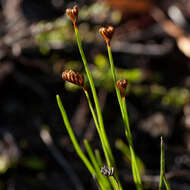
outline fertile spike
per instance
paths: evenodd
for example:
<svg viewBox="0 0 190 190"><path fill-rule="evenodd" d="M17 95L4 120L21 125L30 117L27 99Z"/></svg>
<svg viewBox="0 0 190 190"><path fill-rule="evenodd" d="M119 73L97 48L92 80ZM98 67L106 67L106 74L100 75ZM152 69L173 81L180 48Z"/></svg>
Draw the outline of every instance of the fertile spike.
<svg viewBox="0 0 190 190"><path fill-rule="evenodd" d="M107 43L110 43L111 40L114 32L114 27L112 26L108 26L106 27L101 27L99 30L99 32L104 39Z"/></svg>
<svg viewBox="0 0 190 190"><path fill-rule="evenodd" d="M68 16L72 21L75 27L76 25L76 23L78 19L78 7L76 4L71 10L70 8L66 9L66 13Z"/></svg>
<svg viewBox="0 0 190 190"><path fill-rule="evenodd" d="M62 75L63 80L65 80L81 87L84 88L84 77L77 72L76 74L75 72L71 70L67 70L63 72Z"/></svg>
<svg viewBox="0 0 190 190"><path fill-rule="evenodd" d="M127 87L128 81L129 80L126 79L122 80L118 80L116 84L117 84L117 86L120 91L122 97L125 97L125 92Z"/></svg>

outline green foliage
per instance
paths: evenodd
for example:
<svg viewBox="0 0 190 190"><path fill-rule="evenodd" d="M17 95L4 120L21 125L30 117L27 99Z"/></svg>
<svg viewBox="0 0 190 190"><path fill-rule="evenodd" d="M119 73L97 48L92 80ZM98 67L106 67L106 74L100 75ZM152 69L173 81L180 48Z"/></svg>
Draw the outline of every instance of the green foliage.
<svg viewBox="0 0 190 190"><path fill-rule="evenodd" d="M127 78L131 83L138 83L142 81L143 79L143 72L139 69L138 68L132 69L117 69L116 67L116 72L118 80L119 79L123 79Z"/></svg>
<svg viewBox="0 0 190 190"><path fill-rule="evenodd" d="M140 170L137 163L137 158L134 149L132 137L131 131L130 129L128 116L126 104L125 97L121 97L121 95L119 89L116 84L116 75L115 68L114 64L111 49L111 47L108 43L107 45L108 53L110 65L112 75L115 89L116 91L118 101L120 108L123 121L124 125L124 129L127 141L128 141L130 153L131 160L131 164L133 176L134 182L136 186L137 190L142 190L143 188L141 179L141 175Z"/></svg>
<svg viewBox="0 0 190 190"><path fill-rule="evenodd" d="M100 54L99 54L95 56L94 63L97 67L99 70L106 71L109 69L109 63L107 59L104 55Z"/></svg>
<svg viewBox="0 0 190 190"><path fill-rule="evenodd" d="M56 97L57 98L57 102L63 118L65 125L72 142L77 153L86 166L93 177L96 176L96 173L93 167L86 156L85 155L81 149L74 133L71 126L66 112L64 108L60 98L58 94Z"/></svg>
<svg viewBox="0 0 190 190"><path fill-rule="evenodd" d="M67 130L74 147L77 153L91 174L96 180L101 190L114 189L122 189L118 176L117 172L117 168L112 150L109 143L104 125L103 118L97 94L95 87L95 83L98 87L101 84L105 85L108 84L105 88L109 90L112 90L114 86L116 92L118 101L120 108L124 127L124 131L128 144L129 145L125 145L122 141L117 141L116 146L123 152L130 162L132 170L133 178L137 190L143 190L143 186L141 176L145 170L144 164L136 154L134 148L132 136L130 128L125 96L121 95L120 90L116 85L117 76L120 79L129 79L133 84L141 82L143 79L143 73L139 69L127 70L123 70L115 68L112 55L110 43L107 43L109 62L106 57L100 54L96 56L94 60L95 66L92 73L89 69L86 57L84 53L81 40L78 29L75 24L74 27L77 43L79 50L83 63L86 75L86 79L89 84L93 99L93 103L91 100L87 90L83 86L82 88L86 96L93 119L100 139L105 159L109 170L113 167L115 168L115 172L112 177L112 175L108 175L108 178L101 174L100 169L102 165L102 159L98 150L94 153L90 145L87 140L84 140L84 144L88 155L88 158L85 154L81 149L71 126L67 115L60 98L57 94L57 102L60 110ZM169 185L165 177L164 172L165 172L164 153L162 143L161 145L161 159L160 190L163 182L168 190L170 190ZM164 96L165 90L164 88L158 86L151 89L153 93L153 98ZM141 95L143 93L149 90L149 88L133 89L134 92Z"/></svg>
<svg viewBox="0 0 190 190"><path fill-rule="evenodd" d="M31 157L25 158L22 160L22 165L27 168L34 170L40 170L38 171L45 170L46 167L44 161L42 160L38 157L34 156L29 156Z"/></svg>
<svg viewBox="0 0 190 190"><path fill-rule="evenodd" d="M168 92L162 99L162 103L165 105L172 105L176 107L181 107L185 105L190 98L190 90L184 88L180 88L176 87L175 88L171 88Z"/></svg>
<svg viewBox="0 0 190 190"><path fill-rule="evenodd" d="M102 114L101 111L99 102L96 91L95 86L92 75L88 67L88 65L86 57L83 50L82 45L80 38L79 32L77 27L74 27L75 32L78 46L84 66L88 79L93 97L97 114L97 119L96 119L93 108L92 107L90 103L89 105L93 116L94 122L95 120L96 127L98 131L101 141L108 167L111 168L113 165L115 168L115 163L112 151L108 140L107 135L105 131ZM114 188L115 186L116 188L117 183L116 185L115 182L113 178L111 178L111 182ZM98 125L96 124L97 122L98 120ZM91 102L89 101L88 101L89 103ZM87 93L86 94L87 96Z"/></svg>
<svg viewBox="0 0 190 190"><path fill-rule="evenodd" d="M76 61L68 61L65 65L65 69L68 70L66 69L71 70L69 69L74 70L78 71L82 69L82 64L80 62Z"/></svg>
<svg viewBox="0 0 190 190"><path fill-rule="evenodd" d="M73 40L74 34L72 29L72 25L63 17L63 18L55 20L54 22L40 22L36 27L40 31L36 32L35 39L36 43L39 47L40 50L42 54L48 54L50 49L53 48L57 49L60 45L64 45L63 44Z"/></svg>
<svg viewBox="0 0 190 190"><path fill-rule="evenodd" d="M103 55L101 54L97 54L94 59L94 66L91 72L94 79L94 83L96 87L105 89L106 91L111 92L113 91L114 87L113 79L112 78L112 74L109 67L109 62L107 58ZM128 79L130 83L137 84L143 80L143 74L141 70L139 69L120 69L116 68L116 76L117 74L118 78L123 79L127 78ZM65 65L65 69L70 69L77 70L77 71L81 70L81 63L76 61L70 61ZM73 91L79 89L76 85L70 84L69 85L66 81L66 89ZM85 81L88 81L87 77L84 72ZM137 88L139 86L138 84Z"/></svg>

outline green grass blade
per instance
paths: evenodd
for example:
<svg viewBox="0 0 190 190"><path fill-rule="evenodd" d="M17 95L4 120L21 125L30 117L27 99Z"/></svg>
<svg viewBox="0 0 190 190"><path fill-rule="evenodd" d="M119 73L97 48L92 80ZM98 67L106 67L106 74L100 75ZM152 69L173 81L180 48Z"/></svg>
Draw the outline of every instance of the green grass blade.
<svg viewBox="0 0 190 190"><path fill-rule="evenodd" d="M161 190L163 186L163 178L165 171L165 152L164 148L163 137L161 137L160 150L161 148L160 161L160 177L159 190Z"/></svg>
<svg viewBox="0 0 190 190"><path fill-rule="evenodd" d="M92 176L96 176L96 174L95 170L85 155L82 151L78 143L74 133L72 129L67 115L65 110L63 106L60 98L59 95L56 95L58 106L62 115L62 117L63 119L67 130L72 142L77 153L88 169Z"/></svg>
<svg viewBox="0 0 190 190"><path fill-rule="evenodd" d="M163 137L161 137L160 150L161 148L160 163L160 177L159 190L161 190L163 186L163 184L164 184L167 190L170 190L171 189L167 179L166 180L165 173L165 147L163 139Z"/></svg>
<svg viewBox="0 0 190 190"><path fill-rule="evenodd" d="M135 152L133 147L132 136L130 129L128 116L126 103L125 98L122 98L122 104L124 112L124 121L125 127L126 135L128 139L129 146L131 155L132 167L133 175L136 186L138 190L142 190L143 188L141 179L141 175L140 170L138 166L136 157Z"/></svg>
<svg viewBox="0 0 190 190"><path fill-rule="evenodd" d="M96 172L100 172L100 168L97 161L96 160L96 159L90 146L87 140L85 138L84 142L85 148L93 165L96 171Z"/></svg>
<svg viewBox="0 0 190 190"><path fill-rule="evenodd" d="M170 184L169 183L166 177L164 176L163 175L163 180L166 188L167 190L171 190Z"/></svg>
<svg viewBox="0 0 190 190"><path fill-rule="evenodd" d="M103 175L102 175L100 170L101 170L95 157L91 147L90 146L87 140L84 140L84 142L85 148L93 165L95 169L97 174L97 178L99 182L100 185L101 183L100 187L101 186L105 189L111 189L111 184L110 184L108 179Z"/></svg>
<svg viewBox="0 0 190 190"><path fill-rule="evenodd" d="M87 74L88 79L90 84L90 86L94 100L97 113L98 117L98 121L99 123L100 129L102 132L102 136L104 140L104 145L106 148L107 154L110 156L108 157L106 155L106 160L109 167L115 166L115 162L112 151L111 150L110 144L109 144L107 136L105 130L104 126L103 119L99 103L95 87L93 80L92 75L88 67L88 65L86 57L83 50L82 45L80 38L79 32L77 27L74 27L75 32L78 46L81 57L84 64L85 70Z"/></svg>
<svg viewBox="0 0 190 190"><path fill-rule="evenodd" d="M102 147L107 161L108 160L110 163L109 155L105 145L106 145L106 141L104 137L103 136L103 135L99 126L99 123L98 123L96 115L94 110L89 96L88 91L84 89L84 92L86 96L89 106L91 112L95 123L96 128L98 132L102 145Z"/></svg>
<svg viewBox="0 0 190 190"><path fill-rule="evenodd" d="M138 190L142 190L142 185L140 171L138 167L134 150L132 141L132 137L130 129L129 124L128 116L126 107L125 98L122 98L119 90L116 84L116 76L114 63L112 54L111 50L111 46L108 44L107 43L107 47L109 59L111 71L113 79L114 85L116 91L117 97L119 104L122 116L124 123L125 128L125 132L129 145L131 157L132 170L134 181Z"/></svg>
<svg viewBox="0 0 190 190"><path fill-rule="evenodd" d="M142 185L140 172L137 164L136 157L134 150L130 144L129 148L130 146L131 157L132 165L132 169L133 173L134 181L136 185L137 190L142 190Z"/></svg>
<svg viewBox="0 0 190 190"><path fill-rule="evenodd" d="M98 131L100 131L100 129L99 124L97 119L96 114L92 105L92 103L89 96L88 91L85 89L83 90L86 96L89 106L91 112L94 120L95 125Z"/></svg>
<svg viewBox="0 0 190 190"><path fill-rule="evenodd" d="M88 65L86 57L83 50L82 44L80 38L79 32L77 27L74 28L75 31L77 42L80 54L81 54L82 62L83 60L85 70L89 81L93 96L97 112L100 125L101 124L103 124L103 118L101 112L100 106L99 103L98 98L95 87L93 80L92 75L88 67Z"/></svg>
<svg viewBox="0 0 190 190"><path fill-rule="evenodd" d="M124 112L122 107L122 103L121 96L120 92L116 84L116 79L117 81L116 76L115 68L113 58L111 50L111 46L108 45L107 47L109 59L111 71L113 79L114 85L116 92L117 96L121 111L122 117L123 119L124 117Z"/></svg>
<svg viewBox="0 0 190 190"><path fill-rule="evenodd" d="M103 163L100 153L99 149L95 149L95 156L98 163L99 167L103 167Z"/></svg>

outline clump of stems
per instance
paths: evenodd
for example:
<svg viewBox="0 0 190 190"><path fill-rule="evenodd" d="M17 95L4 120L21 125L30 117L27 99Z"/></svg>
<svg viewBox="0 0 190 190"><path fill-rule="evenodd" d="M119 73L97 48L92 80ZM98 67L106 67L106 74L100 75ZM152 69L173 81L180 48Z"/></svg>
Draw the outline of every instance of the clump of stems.
<svg viewBox="0 0 190 190"><path fill-rule="evenodd" d="M131 131L130 129L128 116L125 97L125 92L127 85L127 80L122 80L116 81L116 75L114 63L111 48L111 39L113 35L114 29L110 30L110 28L114 28L111 26L107 26L109 27L103 27L99 29L99 32L102 36L106 42L107 46L108 53L111 70L112 75L115 89L116 91L117 97L119 104L122 116L122 118L124 122L124 126L125 132L129 146L131 157L131 162L133 177L135 183L138 190L142 190L143 189L142 184L140 170L138 166L136 157L133 144Z"/></svg>
<svg viewBox="0 0 190 190"><path fill-rule="evenodd" d="M78 79L77 78L74 71L67 71L62 74L63 79L73 83L80 86L83 90L86 96L95 124L97 130L102 144L102 146L108 167L111 168L112 166L116 168L114 157L106 134L102 115L99 103L98 98L93 80L92 75L88 67L88 65L87 60L82 47L82 43L81 42L77 24L78 14L78 7L74 6L73 9L67 9L66 12L68 16L69 16L73 23L74 28L77 41L77 43L81 56L87 76L90 86L95 106L95 110L89 96L88 92L83 85L79 85L77 80L74 79ZM78 151L78 153L81 158L87 167L86 163L87 164L88 164L87 168L91 170L91 174L96 177L98 183L102 189L107 189L108 185L110 189L110 185L109 181L111 181L111 186L113 186L113 188L117 188L117 184L115 180L111 177L110 180L106 180L105 175L104 177L101 173L94 169L96 167L89 164L89 159L87 163L86 158L82 153L81 155L81 148L80 151L78 150L80 147L76 145L76 139L73 132L71 133L72 128L70 126L66 112L63 110L63 106L61 102L60 98L57 94L57 99L59 107L60 108L65 125L67 124L67 129L70 134L71 139L75 147ZM89 152L90 148L86 146L87 151L89 155L89 158L91 154L91 160L92 158L92 151L91 153ZM117 179L117 172L115 172L115 175ZM94 167L93 168L93 171L91 167L90 166ZM119 182L118 182L121 188L122 188Z"/></svg>
<svg viewBox="0 0 190 190"><path fill-rule="evenodd" d="M83 140L88 157L84 153L81 149L74 133L71 126L66 112L60 98L57 94L57 102L60 110L67 130L69 134L71 140L77 153L93 177L96 181L101 190L105 190L112 189L123 190L119 180L117 173L117 167L115 161L108 139L105 129L104 125L103 118L99 102L92 75L89 69L86 57L84 53L79 33L77 24L78 16L78 8L79 7L75 6L71 9L67 9L66 13L73 23L74 29L79 50L90 87L92 93L93 103L91 100L88 91L85 87L84 82L84 78L82 75L71 70L67 70L62 73L62 78L67 81L79 86L83 91L87 99L89 106L101 143L104 154L107 164L107 166L103 166L102 158L101 158L99 150L93 151L89 144L87 140ZM126 104L126 90L128 82L127 79L117 81L116 76L115 68L112 55L111 48L111 40L114 33L114 26L109 26L105 27L100 27L99 32L106 42L107 46L108 53L111 71L116 92L119 104L124 125L124 129L128 144L129 148L131 164L134 182L136 186L137 190L142 190L143 188L139 166L137 162L138 158L135 153L133 144L132 135L130 128ZM161 148L161 166L160 183L159 190L161 190L163 181L166 186L167 182L164 174L163 159L163 151Z"/></svg>

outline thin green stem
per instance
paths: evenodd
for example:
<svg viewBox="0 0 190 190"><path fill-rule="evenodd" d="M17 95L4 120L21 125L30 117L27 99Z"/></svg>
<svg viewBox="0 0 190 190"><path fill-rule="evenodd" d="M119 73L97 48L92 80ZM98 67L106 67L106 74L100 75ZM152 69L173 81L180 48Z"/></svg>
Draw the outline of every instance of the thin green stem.
<svg viewBox="0 0 190 190"><path fill-rule="evenodd" d="M88 67L88 65L86 57L83 50L82 44L80 38L79 32L77 27L74 27L78 46L80 54L81 54L81 57L84 64L85 70L87 74L92 92L96 108L98 116L99 123L102 125L103 125L103 118L102 116L100 107L96 91L92 76L92 75Z"/></svg>
<svg viewBox="0 0 190 190"><path fill-rule="evenodd" d="M86 96L89 106L90 109L95 123L96 128L98 132L102 145L105 156L107 161L108 161L109 165L111 165L108 153L105 146L106 142L105 144L105 139L103 138L102 133L99 126L96 115L91 102L89 95L87 90L83 88L83 90Z"/></svg>
<svg viewBox="0 0 190 190"><path fill-rule="evenodd" d="M165 147L162 135L161 137L161 141L160 146L161 151L160 158L160 177L159 190L161 190L163 186L163 182L167 190L170 190L171 189L167 179L165 176Z"/></svg>
<svg viewBox="0 0 190 190"><path fill-rule="evenodd" d="M111 47L108 43L107 46L107 47L109 59L111 70L112 75L115 89L116 91L117 96L121 111L122 117L123 119L124 117L124 112L122 107L122 103L121 96L120 92L116 84L116 75L114 63L112 54Z"/></svg>
<svg viewBox="0 0 190 190"><path fill-rule="evenodd" d="M108 180L105 176L101 174L100 168L93 152L91 147L90 146L90 145L87 140L84 140L84 144L87 152L92 163L95 169L97 174L97 178L101 185L99 186L103 186L104 189L109 189L111 188L110 184Z"/></svg>
<svg viewBox="0 0 190 190"><path fill-rule="evenodd" d="M161 152L160 157L160 177L159 190L161 190L163 186L163 178L165 171L165 157L164 153L165 155L164 151L165 153L164 148L163 137L161 137L160 147L161 151L160 149Z"/></svg>
<svg viewBox="0 0 190 190"><path fill-rule="evenodd" d="M85 70L87 74L88 79L90 84L90 86L94 100L97 113L98 117L99 127L100 125L100 130L101 130L105 145L107 153L109 154L109 157L106 157L106 160L109 167L115 166L115 163L113 155L111 149L105 130L104 126L103 119L99 103L95 87L93 80L92 75L88 67L88 65L86 57L83 50L82 45L80 38L79 31L78 33L78 28L75 26L74 28L76 36L78 46L81 56L82 60L84 64Z"/></svg>
<svg viewBox="0 0 190 190"><path fill-rule="evenodd" d="M138 190L142 190L142 185L140 171L138 167L134 150L132 141L132 137L130 129L128 117L126 105L124 96L123 98L122 98L119 90L116 84L116 76L114 63L112 54L111 49L110 43L107 43L107 47L109 59L111 69L114 85L116 92L120 108L122 116L124 123L125 128L125 132L129 145L131 157L131 161L133 177L137 188Z"/></svg>
<svg viewBox="0 0 190 190"><path fill-rule="evenodd" d="M96 127L99 132L100 129L99 124L97 119L96 114L92 105L92 103L90 99L88 91L84 88L83 87L83 92L84 92L88 102L90 110L92 114L95 124Z"/></svg>
<svg viewBox="0 0 190 190"><path fill-rule="evenodd" d="M114 166L116 169L116 166L113 154L107 137L104 126L103 119L99 103L95 87L93 80L92 75L88 67L88 65L86 57L83 50L82 45L80 38L79 31L78 33L78 28L75 26L74 28L76 36L78 47L84 64L85 70L86 71L92 93L96 109L98 118L99 125L101 132L101 133L103 140L104 146L106 147L105 149L107 153L110 156L107 156L105 155L108 166L110 168ZM111 179L111 182L114 187L115 185L114 180Z"/></svg>
<svg viewBox="0 0 190 190"><path fill-rule="evenodd" d="M62 115L62 117L64 121L65 125L71 140L77 153L86 166L90 172L92 176L96 176L96 172L95 170L85 155L82 151L76 138L71 126L66 112L64 108L60 98L59 95L56 95L58 106Z"/></svg>
<svg viewBox="0 0 190 190"><path fill-rule="evenodd" d="M105 146L106 142L105 143L106 139L104 138L103 137L103 133L100 129L96 116L95 112L92 105L89 95L87 90L83 88L83 90L87 98L87 99L92 115L95 122L96 127L101 141L104 153L109 167L113 166L112 165L110 161L109 154L108 156L108 151L107 151ZM113 179L111 179L111 182L114 187L114 183L115 184ZM116 174L117 176L117 173Z"/></svg>
<svg viewBox="0 0 190 190"><path fill-rule="evenodd" d="M167 190L171 190L170 184L169 184L167 179L164 174L163 179L164 183Z"/></svg>
<svg viewBox="0 0 190 190"><path fill-rule="evenodd" d="M97 161L99 165L99 167L102 167L103 166L103 162L101 157L99 149L95 149L95 156Z"/></svg>
<svg viewBox="0 0 190 190"><path fill-rule="evenodd" d="M128 140L130 152L131 154L132 168L134 180L136 184L136 186L138 190L142 190L142 186L141 175L140 170L138 166L136 157L133 145L132 138L131 130L130 129L128 116L126 103L125 98L124 96L122 99L122 104L124 112L124 116L125 130L128 135Z"/></svg>
<svg viewBox="0 0 190 190"><path fill-rule="evenodd" d="M126 103L125 97L123 97L122 100L122 104L124 115L124 121L126 132L128 136L126 137L128 137L128 141L129 145L131 145L133 148L132 136L129 123L128 115Z"/></svg>
<svg viewBox="0 0 190 190"><path fill-rule="evenodd" d="M129 162L132 162L130 150L128 146L120 139L118 139L115 144L118 149L122 152ZM145 172L145 166L142 160L136 155L136 158L138 166L140 170L140 172L141 174Z"/></svg>
<svg viewBox="0 0 190 190"><path fill-rule="evenodd" d="M120 186L118 181L116 177L114 175L113 177L114 179L117 184L118 190L120 190Z"/></svg>
<svg viewBox="0 0 190 190"><path fill-rule="evenodd" d="M94 155L92 150L87 140L85 138L84 143L85 147L91 161L94 166L94 167L96 171L97 172L101 173L100 170L99 166Z"/></svg>

